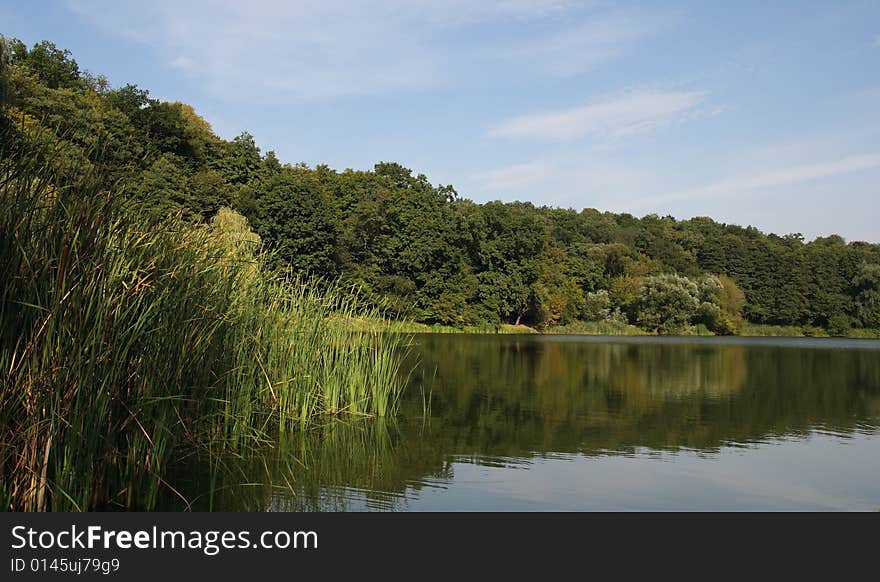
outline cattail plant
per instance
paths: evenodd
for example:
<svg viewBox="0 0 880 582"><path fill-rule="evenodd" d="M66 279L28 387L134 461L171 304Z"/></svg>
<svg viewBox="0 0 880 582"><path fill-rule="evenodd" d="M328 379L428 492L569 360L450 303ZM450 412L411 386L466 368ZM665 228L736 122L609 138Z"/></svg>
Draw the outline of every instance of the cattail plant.
<svg viewBox="0 0 880 582"><path fill-rule="evenodd" d="M393 414L401 390L400 351L403 335L358 331L346 322L354 318L382 319L382 311L361 307L356 291L267 271L258 240L241 216L224 208L209 225L195 226L173 218L150 218L118 193L103 191L87 179L62 184L40 156L17 153L0 156L0 502L12 510L151 509L160 493L184 496L164 476L168 464L193 446L220 455L257 445L331 414L375 418Z"/></svg>

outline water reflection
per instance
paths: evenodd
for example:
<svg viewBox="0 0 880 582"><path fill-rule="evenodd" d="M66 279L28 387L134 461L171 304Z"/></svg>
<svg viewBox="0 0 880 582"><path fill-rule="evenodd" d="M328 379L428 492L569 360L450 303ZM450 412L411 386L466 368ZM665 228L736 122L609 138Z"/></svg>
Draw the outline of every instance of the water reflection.
<svg viewBox="0 0 880 582"><path fill-rule="evenodd" d="M228 464L235 469L221 471L196 463L187 466L184 480L198 507L229 510L508 509L779 509L797 508L861 509L880 506L880 439L880 342L803 340L614 340L590 338L440 335L417 337L410 385L396 422L331 422L304 435L287 436L258 458Z"/></svg>

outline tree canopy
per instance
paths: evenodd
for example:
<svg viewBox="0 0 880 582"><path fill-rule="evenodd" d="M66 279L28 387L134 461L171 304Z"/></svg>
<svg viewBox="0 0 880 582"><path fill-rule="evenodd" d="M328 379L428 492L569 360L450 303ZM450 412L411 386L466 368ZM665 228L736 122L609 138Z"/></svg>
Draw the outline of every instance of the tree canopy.
<svg viewBox="0 0 880 582"><path fill-rule="evenodd" d="M428 178L394 162L381 161L367 171L281 163L272 151L263 153L249 132L225 141L187 104L154 100L147 90L131 84L111 89L104 79L82 71L70 53L44 41L29 48L16 39L2 39L0 49L1 152L26 139L38 144L47 164L64 179L99 179L107 191L132 198L143 212L173 213L195 222L209 222L224 205L245 215L280 268L359 286L367 296L400 315L424 322L454 325L524 323L544 327L580 321L612 321L639 325L650 331L671 332L701 324L715 333L736 333L742 323L822 327L843 334L853 327L880 327L880 245L845 241L837 235L806 242L799 234L779 236L702 217L679 221L669 216L616 214L589 208L579 210L494 201L478 204L460 195L452 185L433 185Z"/></svg>

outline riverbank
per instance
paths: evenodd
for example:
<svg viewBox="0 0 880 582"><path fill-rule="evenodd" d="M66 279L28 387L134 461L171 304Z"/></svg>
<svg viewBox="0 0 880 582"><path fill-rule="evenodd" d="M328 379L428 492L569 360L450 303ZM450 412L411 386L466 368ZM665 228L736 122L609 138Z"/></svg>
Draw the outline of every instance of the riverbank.
<svg viewBox="0 0 880 582"><path fill-rule="evenodd" d="M417 334L421 333L444 334L528 334L561 335L618 336L634 336L667 335L650 333L636 326L618 322L579 322L540 330L532 326L507 324L457 327L444 325L402 321L383 321L358 318L350 321L351 326L358 331L381 331ZM734 335L744 337L839 337L854 339L880 339L880 329L851 329L845 335L833 334L822 328L811 326L781 326L744 323L739 333ZM706 337L718 335L708 330L705 326L697 325L672 335Z"/></svg>

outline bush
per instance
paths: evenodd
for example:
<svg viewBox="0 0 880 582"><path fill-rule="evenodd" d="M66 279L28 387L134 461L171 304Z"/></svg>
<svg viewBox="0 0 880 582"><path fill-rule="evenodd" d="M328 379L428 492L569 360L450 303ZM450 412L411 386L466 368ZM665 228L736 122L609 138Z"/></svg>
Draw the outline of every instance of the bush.
<svg viewBox="0 0 880 582"><path fill-rule="evenodd" d="M829 332L821 327L807 325L802 327L802 332L805 337L829 337Z"/></svg>
<svg viewBox="0 0 880 582"><path fill-rule="evenodd" d="M851 324L851 320L846 314L838 314L829 318L827 328L829 335L836 337L846 337L850 332L852 326Z"/></svg>
<svg viewBox="0 0 880 582"><path fill-rule="evenodd" d="M645 279L640 289L637 311L637 318L640 325L646 329L663 333L677 333L686 328L697 313L700 304L698 300L698 288L695 283L686 277L675 274L664 274L649 277Z"/></svg>
<svg viewBox="0 0 880 582"><path fill-rule="evenodd" d="M610 317L611 311L611 299L607 290L600 290L586 294L582 315L586 321L605 321Z"/></svg>
<svg viewBox="0 0 880 582"><path fill-rule="evenodd" d="M722 324L723 316L721 309L715 304L704 301L699 306L696 318L696 322L705 326L712 331L720 328Z"/></svg>

